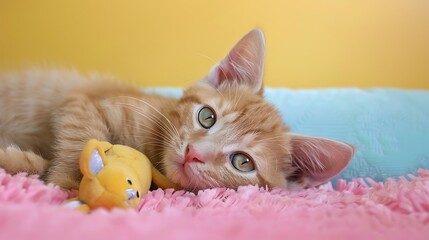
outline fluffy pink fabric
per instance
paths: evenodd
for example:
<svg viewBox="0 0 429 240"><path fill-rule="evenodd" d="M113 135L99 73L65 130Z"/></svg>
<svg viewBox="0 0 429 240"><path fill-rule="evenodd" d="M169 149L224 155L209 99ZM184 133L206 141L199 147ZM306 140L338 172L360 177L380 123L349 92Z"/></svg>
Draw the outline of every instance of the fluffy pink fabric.
<svg viewBox="0 0 429 240"><path fill-rule="evenodd" d="M34 177L23 175L10 176L0 169L0 239L182 239L341 239L429 239L429 170L419 170L417 177L411 175L409 180L402 178L397 181L389 180L384 183L376 183L368 179L369 187L362 179L347 183L339 180L338 190L334 190L330 185L298 192L290 192L280 189L268 190L252 186L242 187L236 191L225 189L212 189L199 192L197 195L181 191L177 192L157 190L149 193L138 211L130 210L115 210L111 211L97 210L87 215L60 205L70 195L51 185L45 185Z"/></svg>

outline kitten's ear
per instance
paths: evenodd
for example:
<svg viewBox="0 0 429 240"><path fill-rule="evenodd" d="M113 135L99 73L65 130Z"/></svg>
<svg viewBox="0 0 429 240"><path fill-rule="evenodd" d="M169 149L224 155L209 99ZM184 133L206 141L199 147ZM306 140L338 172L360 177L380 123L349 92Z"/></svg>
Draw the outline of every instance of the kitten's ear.
<svg viewBox="0 0 429 240"><path fill-rule="evenodd" d="M265 42L263 32L257 29L254 29L247 34L234 46L223 60L213 67L207 77L203 81L207 82L211 85L216 88L223 86L233 86L237 84L246 86L250 88L255 92L261 92L264 68L265 54Z"/></svg>
<svg viewBox="0 0 429 240"><path fill-rule="evenodd" d="M288 179L291 182L297 187L302 188L306 188L320 185L336 175L344 169L353 157L354 151L354 147L350 145L338 141L321 138L293 134L289 133L289 135L292 147L292 165L298 168L295 174Z"/></svg>

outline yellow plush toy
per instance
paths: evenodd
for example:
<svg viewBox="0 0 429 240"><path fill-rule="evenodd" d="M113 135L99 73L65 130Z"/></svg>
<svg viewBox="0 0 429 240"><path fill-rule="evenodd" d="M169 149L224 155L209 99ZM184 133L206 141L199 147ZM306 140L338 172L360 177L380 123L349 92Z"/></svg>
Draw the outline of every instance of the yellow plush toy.
<svg viewBox="0 0 429 240"><path fill-rule="evenodd" d="M133 148L122 145L113 145L107 142L100 142L96 140L90 140L86 145L81 155L80 162L80 169L83 175L79 188L79 192L77 197L66 202L65 205L74 208L87 212L98 207L109 209L116 207L121 208L136 208L139 204L142 196L149 191L152 181L159 187L164 188L173 188L177 190L180 187L171 182L156 169L152 165L146 156Z"/></svg>

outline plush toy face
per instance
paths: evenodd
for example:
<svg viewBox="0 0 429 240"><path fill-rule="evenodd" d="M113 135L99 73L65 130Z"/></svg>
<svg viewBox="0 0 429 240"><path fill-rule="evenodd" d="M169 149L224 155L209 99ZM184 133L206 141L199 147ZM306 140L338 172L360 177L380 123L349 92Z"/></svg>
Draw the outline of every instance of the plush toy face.
<svg viewBox="0 0 429 240"><path fill-rule="evenodd" d="M104 189L117 197L119 201L123 202L126 206L131 207L136 207L140 200L141 194L141 187L138 179L133 172L129 171L129 167L122 163L118 162L116 163L112 163L104 167L103 171L100 171L97 178L100 183Z"/></svg>
<svg viewBox="0 0 429 240"><path fill-rule="evenodd" d="M91 209L98 207L111 208L116 207L127 208L129 207L134 208L138 206L142 195L148 191L151 179L150 164L146 158L138 158L125 154L126 152L107 143L100 143L94 140L88 143L81 157L80 167L83 174L83 178L80 185L79 194L79 199L88 205ZM132 167L139 166L138 171ZM143 178L137 174L145 175Z"/></svg>

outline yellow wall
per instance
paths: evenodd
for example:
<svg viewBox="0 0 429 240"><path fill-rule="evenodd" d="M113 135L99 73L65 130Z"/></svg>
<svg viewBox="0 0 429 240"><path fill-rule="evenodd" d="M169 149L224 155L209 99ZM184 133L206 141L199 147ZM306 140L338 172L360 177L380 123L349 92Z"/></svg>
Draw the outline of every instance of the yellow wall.
<svg viewBox="0 0 429 240"><path fill-rule="evenodd" d="M129 81L148 86L185 86L205 75L214 62L223 57L231 46L244 34L253 27L259 27L266 32L267 46L266 85L297 88L358 86L363 87L379 86L429 89L429 0L327 0L297 1L279 0L275 1L243 0L206 1L202 0L182 1L143 1L77 0L71 1L49 0L2 0L0 4L0 70L17 69L30 66L44 66L75 67L82 71L95 70L114 74Z"/></svg>

